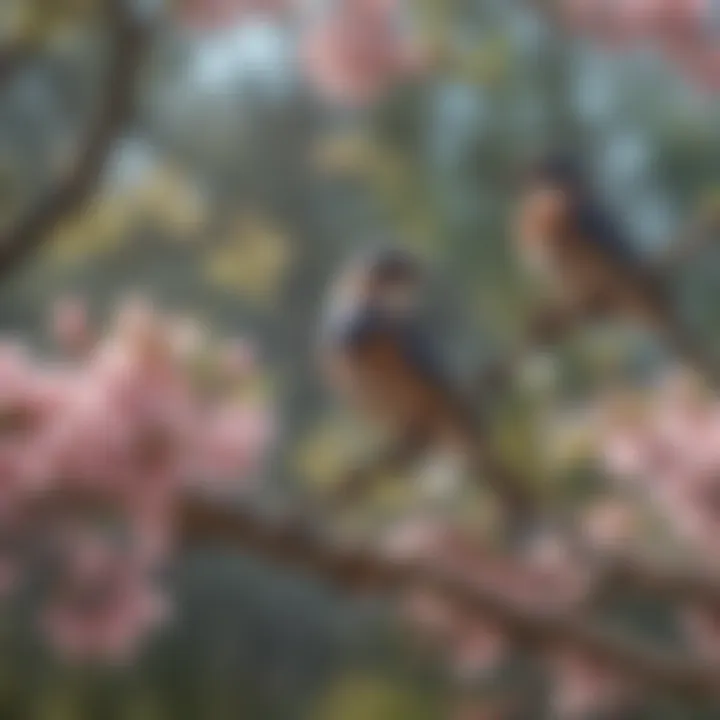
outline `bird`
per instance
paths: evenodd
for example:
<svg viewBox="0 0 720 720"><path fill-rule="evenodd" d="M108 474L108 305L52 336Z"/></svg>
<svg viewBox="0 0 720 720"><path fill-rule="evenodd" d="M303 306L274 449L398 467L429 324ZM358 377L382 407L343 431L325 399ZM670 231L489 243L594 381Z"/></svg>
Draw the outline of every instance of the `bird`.
<svg viewBox="0 0 720 720"><path fill-rule="evenodd" d="M604 317L621 318L648 328L667 343L677 353L714 381L720 379L716 365L688 332L674 307L665 274L660 272L650 259L637 251L625 227L602 203L576 159L564 153L550 153L532 165L525 176L515 209L513 238L517 257L530 275L543 283L552 305L571 317L581 319Z"/></svg>
<svg viewBox="0 0 720 720"><path fill-rule="evenodd" d="M476 411L466 399L441 356L437 340L424 330L420 318L427 273L421 261L403 248L387 247L351 259L338 272L328 294L321 324L320 357L324 374L329 384L352 408L385 427L398 441L421 447L458 453L474 476L483 478L497 495L506 527L520 527L533 513L534 499L528 485L499 458Z"/></svg>

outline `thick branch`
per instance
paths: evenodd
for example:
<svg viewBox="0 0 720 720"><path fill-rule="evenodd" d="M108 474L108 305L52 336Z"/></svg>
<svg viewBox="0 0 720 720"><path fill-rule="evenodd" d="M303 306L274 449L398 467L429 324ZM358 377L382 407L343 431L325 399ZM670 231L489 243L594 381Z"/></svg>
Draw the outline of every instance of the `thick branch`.
<svg viewBox="0 0 720 720"><path fill-rule="evenodd" d="M548 526L555 520L554 529L561 533L585 565L594 569L594 577L585 605L597 605L618 592L630 592L660 599L669 602L687 602L720 608L720 578L715 571L701 565L685 564L682 568L675 563L671 566L643 555L628 551L603 554L589 544L573 525L572 518L562 519L547 517ZM398 463L404 461L389 452L379 456L348 478L322 508L330 512L344 509L383 477L382 473L398 469ZM538 520L542 515L542 508L537 506Z"/></svg>
<svg viewBox="0 0 720 720"><path fill-rule="evenodd" d="M596 581L593 587L593 601L600 601L619 591L629 591L641 593L670 602L689 602L713 608L720 608L720 577L710 570L699 566L687 565L681 568L674 563L672 567L637 555L618 553L614 556L603 558L596 556Z"/></svg>
<svg viewBox="0 0 720 720"><path fill-rule="evenodd" d="M16 224L0 234L0 279L8 275L43 243L54 226L66 216L78 210L96 185L113 142L126 123L132 110L136 84L141 62L145 31L129 3L118 0L107 0L106 16L112 37L113 51L109 73L106 83L106 97L93 127L89 130L86 142L79 152L76 165L61 182L35 205Z"/></svg>
<svg viewBox="0 0 720 720"><path fill-rule="evenodd" d="M659 692L667 692L694 698L718 698L720 694L720 667L676 656L591 626L580 614L552 612L516 602L500 594L481 578L469 582L430 564L396 562L362 548L342 546L323 538L289 519L270 521L243 509L223 507L211 502L189 497L181 510L182 537L187 544L217 543L256 555L263 559L310 574L343 589L375 592L390 595L420 587L429 587L466 609L501 626L514 641L531 650L569 646L610 666L641 685Z"/></svg>

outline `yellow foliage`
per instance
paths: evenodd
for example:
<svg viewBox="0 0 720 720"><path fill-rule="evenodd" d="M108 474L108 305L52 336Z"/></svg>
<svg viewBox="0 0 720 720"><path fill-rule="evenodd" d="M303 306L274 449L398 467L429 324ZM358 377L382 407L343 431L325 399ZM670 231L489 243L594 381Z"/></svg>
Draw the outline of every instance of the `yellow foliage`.
<svg viewBox="0 0 720 720"><path fill-rule="evenodd" d="M256 404L262 407L266 405L271 397L276 394L276 378L266 372L264 372L247 380L236 383L234 387L229 387L228 394L239 402L245 403L249 405Z"/></svg>
<svg viewBox="0 0 720 720"><path fill-rule="evenodd" d="M194 235L201 229L207 218L207 207L203 196L187 177L171 166L163 165L155 168L130 192L130 200L139 215L149 220L153 226L166 231L176 238L183 239Z"/></svg>
<svg viewBox="0 0 720 720"><path fill-rule="evenodd" d="M315 167L321 171L333 175L354 176L365 176L370 168L377 162L377 158L381 153L376 143L368 135L356 132L343 133L331 135L322 139L314 148L313 159Z"/></svg>
<svg viewBox="0 0 720 720"><path fill-rule="evenodd" d="M203 226L207 216L207 208L204 199L188 180L171 168L162 166L152 171L128 188L110 189L100 194L83 210L63 222L55 231L55 236L49 244L53 259L59 263L72 264L116 250L140 223L147 222L153 227L168 232L174 239L182 239L196 235Z"/></svg>
<svg viewBox="0 0 720 720"><path fill-rule="evenodd" d="M233 291L258 303L267 304L275 298L283 282L292 258L292 249L286 236L263 219L256 217L241 217L232 229L230 235L222 245L210 254L206 262L206 273L210 281L222 287Z"/></svg>
<svg viewBox="0 0 720 720"><path fill-rule="evenodd" d="M609 376L621 370L626 362L631 359L633 344L639 339L650 339L646 332L631 323L616 323L592 328L586 334L585 342L578 348L578 355L584 366L601 376Z"/></svg>
<svg viewBox="0 0 720 720"><path fill-rule="evenodd" d="M418 205L410 211L399 221L398 226L404 240L412 247L426 256L433 254L438 255L441 248L437 242L438 232L436 217L426 205Z"/></svg>
<svg viewBox="0 0 720 720"><path fill-rule="evenodd" d="M342 679L323 700L318 711L312 715L313 720L436 720L440 717L431 704L417 689L409 690L391 678L351 675Z"/></svg>
<svg viewBox="0 0 720 720"><path fill-rule="evenodd" d="M592 417L576 413L570 413L554 417L547 418L542 426L543 440L543 456L554 472L570 470L582 465L592 457L595 450L597 429Z"/></svg>
<svg viewBox="0 0 720 720"><path fill-rule="evenodd" d="M497 431L497 440L499 450L508 463L523 473L538 472L537 463L537 446L532 425L527 422L523 422L523 418L517 416L509 418L507 422L501 424Z"/></svg>
<svg viewBox="0 0 720 720"><path fill-rule="evenodd" d="M353 440L354 431L347 423L340 422L335 418L331 418L315 426L298 445L295 455L295 465L302 476L312 484L323 488L330 487L341 480L343 473L347 471L350 461L353 456L353 448L357 443Z"/></svg>
<svg viewBox="0 0 720 720"><path fill-rule="evenodd" d="M32 716L36 720L72 720L82 714L83 703L80 689L73 678L66 677L59 679L54 679L41 688L41 692L36 693Z"/></svg>
<svg viewBox="0 0 720 720"><path fill-rule="evenodd" d="M377 195L392 213L403 236L419 249L427 251L435 249L433 241L437 234L437 217L427 201L427 194L416 166L395 148L384 144L367 134L356 132L345 132L326 137L315 147L314 164L319 171L329 175L364 182L373 188Z"/></svg>
<svg viewBox="0 0 720 720"><path fill-rule="evenodd" d="M377 439L373 439L370 432L363 433L359 427L348 420L331 416L314 426L297 445L294 455L294 465L299 474L307 484L320 492L337 490L348 478L348 473L356 463L364 458L372 458L378 449L371 447ZM361 499L371 503L374 510L391 511L406 507L417 494L417 484L412 482L413 467L404 471L400 470L377 473L372 477L365 491L361 493Z"/></svg>
<svg viewBox="0 0 720 720"><path fill-rule="evenodd" d="M56 35L70 30L76 23L92 18L100 6L98 0L14 0L4 0L1 16L4 40L10 40L35 45L46 41Z"/></svg>
<svg viewBox="0 0 720 720"><path fill-rule="evenodd" d="M47 246L51 252L53 260L60 263L71 264L117 248L128 230L130 214L123 198L111 195L98 197L81 212L64 221L56 228L54 236Z"/></svg>
<svg viewBox="0 0 720 720"><path fill-rule="evenodd" d="M314 149L314 164L317 169L328 174L360 179L379 184L379 188L390 193L404 189L414 174L412 170L394 148L384 145L370 135L359 132L347 132L331 135L322 139Z"/></svg>
<svg viewBox="0 0 720 720"><path fill-rule="evenodd" d="M466 80L490 87L496 86L506 80L511 68L510 46L505 38L499 36L481 43L475 48L469 52L461 54L455 61L455 71Z"/></svg>
<svg viewBox="0 0 720 720"><path fill-rule="evenodd" d="M128 695L122 708L122 720L156 720L163 717L162 708L162 704L149 692L141 692Z"/></svg>

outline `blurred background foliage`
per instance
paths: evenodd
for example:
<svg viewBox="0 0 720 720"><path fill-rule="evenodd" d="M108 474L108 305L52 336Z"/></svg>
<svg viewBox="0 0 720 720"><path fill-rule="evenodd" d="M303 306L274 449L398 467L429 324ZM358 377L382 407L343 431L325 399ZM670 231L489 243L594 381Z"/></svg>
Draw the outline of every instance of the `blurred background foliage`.
<svg viewBox="0 0 720 720"><path fill-rule="evenodd" d="M326 107L311 93L294 58L295 35L280 22L252 20L208 34L190 32L167 6L146 62L135 120L118 142L101 183L83 211L63 222L35 258L1 287L1 331L41 340L47 306L67 293L85 295L98 315L129 290L138 290L229 335L250 336L258 343L282 424L281 441L259 492L267 503L292 503L325 488L371 439L369 433L329 402L317 378L312 340L324 286L346 254L379 239L398 237L429 259L435 271L434 319L459 370L468 373L512 344L534 304L532 291L515 268L507 248L513 177L528 155L551 144L581 148L609 202L622 212L642 250L660 252L699 207L720 197L720 101L691 87L651 51L617 52L566 36L521 0L417 0L411 14L436 59L431 71L356 114ZM443 720L452 690L426 656L419 661L383 620L383 609L350 603L304 581L234 557L203 553L177 561L178 621L131 671L87 674L59 667L38 648L18 606L3 613L0 671L0 717L19 720L122 719ZM0 220L6 228L60 174L80 139L102 91L107 43L92 0L4 0L0 5L0 38L33 48L26 68L3 87L0 103ZM664 361L645 339L609 329L568 340L556 355L529 361L519 389L498 408L496 431L506 453L561 500L579 503L596 489L592 469L582 465L582 436L565 444L563 453L551 453L547 435L561 415L607 380ZM717 345L719 253L713 248L677 276L677 293L692 323ZM395 482L352 512L356 530L376 529L425 501L421 483ZM470 489L454 498L447 512L483 515Z"/></svg>

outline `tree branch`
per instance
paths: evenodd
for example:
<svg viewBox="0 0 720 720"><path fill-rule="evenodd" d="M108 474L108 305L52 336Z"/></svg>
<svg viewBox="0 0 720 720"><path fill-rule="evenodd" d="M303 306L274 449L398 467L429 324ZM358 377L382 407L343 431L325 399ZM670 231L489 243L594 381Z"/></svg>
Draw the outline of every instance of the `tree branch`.
<svg viewBox="0 0 720 720"><path fill-rule="evenodd" d="M710 569L700 565L686 564L682 567L668 565L636 553L618 551L604 555L589 545L575 529L566 523L557 528L571 544L570 549L578 554L582 561L594 569L594 577L585 605L598 605L617 591L638 593L672 602L690 602L720 608L720 577ZM371 459L367 464L349 475L336 491L320 506L320 510L331 512L344 510L376 482L378 475L398 468L398 463L406 461L407 456L399 456L388 452Z"/></svg>
<svg viewBox="0 0 720 720"><path fill-rule="evenodd" d="M689 602L711 607L720 608L720 579L715 572L697 565L687 564L683 567L673 566L630 553L619 553L603 558L595 553L596 576L592 592L592 602L598 602L612 595L616 590L638 592L670 602Z"/></svg>
<svg viewBox="0 0 720 720"><path fill-rule="evenodd" d="M108 76L104 103L82 149L79 153L76 165L60 183L35 205L12 227L0 234L0 279L8 275L41 245L53 227L63 218L79 209L98 181L113 142L124 126L132 111L134 96L143 53L145 29L128 3L121 0L107 0L105 16L108 22L114 47Z"/></svg>
<svg viewBox="0 0 720 720"><path fill-rule="evenodd" d="M420 588L428 588L438 592L461 608L501 626L512 640L528 650L535 651L561 646L570 647L607 665L640 685L658 692L675 694L696 700L700 698L717 700L720 696L720 667L665 651L591 625L581 613L548 611L528 603L519 603L500 593L481 577L468 581L429 563L396 562L367 549L339 545L306 528L292 519L267 520L243 508L231 508L194 497L186 499L181 509L181 535L186 544L218 543L308 574L344 590L379 593L392 597L399 593Z"/></svg>

